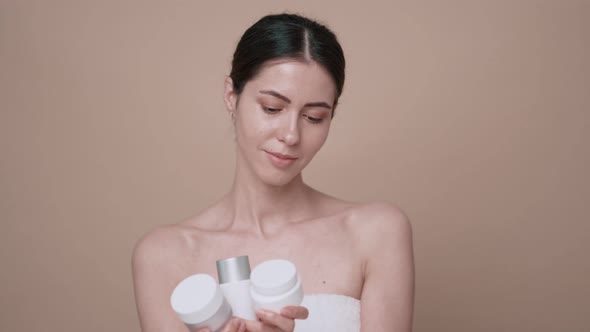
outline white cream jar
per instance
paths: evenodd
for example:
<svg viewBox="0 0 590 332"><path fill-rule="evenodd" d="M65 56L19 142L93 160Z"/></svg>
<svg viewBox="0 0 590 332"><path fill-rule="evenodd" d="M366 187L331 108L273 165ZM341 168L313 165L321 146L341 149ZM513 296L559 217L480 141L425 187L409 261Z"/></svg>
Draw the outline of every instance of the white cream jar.
<svg viewBox="0 0 590 332"><path fill-rule="evenodd" d="M300 305L303 299L303 291L299 275L294 264L287 260L276 259L266 261L257 265L251 273L250 278L250 294L252 298L255 309L268 309L279 313L283 307L292 305L296 306Z"/></svg>
<svg viewBox="0 0 590 332"><path fill-rule="evenodd" d="M232 316L231 308L214 278L207 274L196 274L188 277L183 280L175 287L170 300L172 307L178 316L192 332L206 327L213 331L219 331Z"/></svg>

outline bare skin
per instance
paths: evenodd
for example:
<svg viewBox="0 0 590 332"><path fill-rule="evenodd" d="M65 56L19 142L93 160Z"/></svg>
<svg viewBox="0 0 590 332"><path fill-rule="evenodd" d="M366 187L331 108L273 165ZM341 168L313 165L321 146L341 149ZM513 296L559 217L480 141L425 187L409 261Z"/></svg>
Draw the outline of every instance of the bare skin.
<svg viewBox="0 0 590 332"><path fill-rule="evenodd" d="M224 98L228 111L235 112L237 163L234 185L227 195L195 217L177 224L162 226L146 234L137 244L133 256L133 274L137 307L143 331L187 331L170 307L169 298L175 286L184 278L194 273L207 273L215 277L216 260L248 254L252 266L269 259L278 258L288 259L296 265L306 294L326 293L343 295L359 299L361 303L361 331L411 331L413 309L413 263L411 227L406 217L399 209L384 203L358 204L343 201L316 191L303 182L301 172L324 143L329 129L334 89L330 76L316 63L291 61L271 64L246 86L239 97L233 90L231 80L227 80ZM286 307L281 313L257 312L258 321L245 321L238 319L227 324L225 331L292 331L296 319L305 319L309 313L302 307ZM285 155L288 159L272 157L268 152ZM264 112L255 111L260 104ZM267 91L280 92L278 97ZM327 104L316 108L318 102Z"/></svg>

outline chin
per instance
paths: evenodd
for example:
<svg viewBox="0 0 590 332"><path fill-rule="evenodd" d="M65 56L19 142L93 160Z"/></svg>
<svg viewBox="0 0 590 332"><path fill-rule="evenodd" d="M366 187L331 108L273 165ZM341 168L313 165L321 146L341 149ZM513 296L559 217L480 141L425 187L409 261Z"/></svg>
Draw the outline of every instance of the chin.
<svg viewBox="0 0 590 332"><path fill-rule="evenodd" d="M268 172L264 174L259 174L260 179L264 184L275 187L281 187L289 184L295 179L298 174L293 174L290 172Z"/></svg>

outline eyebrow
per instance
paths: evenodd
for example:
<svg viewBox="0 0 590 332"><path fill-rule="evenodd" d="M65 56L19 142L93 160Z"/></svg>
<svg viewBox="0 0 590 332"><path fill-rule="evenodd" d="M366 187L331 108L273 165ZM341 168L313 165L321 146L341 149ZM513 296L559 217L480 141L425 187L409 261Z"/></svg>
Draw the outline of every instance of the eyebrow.
<svg viewBox="0 0 590 332"><path fill-rule="evenodd" d="M291 103L291 100L285 96L275 91L271 90L260 90L259 93L270 95L280 99L288 103ZM322 107L327 109L332 110L332 106L325 102L310 102L312 103L307 103L303 106L306 107Z"/></svg>

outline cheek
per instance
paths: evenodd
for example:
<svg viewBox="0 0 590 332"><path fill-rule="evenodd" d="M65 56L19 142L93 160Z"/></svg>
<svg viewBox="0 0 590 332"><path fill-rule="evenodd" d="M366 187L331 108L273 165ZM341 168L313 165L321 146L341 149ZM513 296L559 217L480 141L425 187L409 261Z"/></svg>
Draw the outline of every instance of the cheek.
<svg viewBox="0 0 590 332"><path fill-rule="evenodd" d="M272 124L263 118L264 114L258 114L261 112L256 112L256 110L246 110L250 113L241 113L244 114L237 123L236 130L238 130L238 133L241 138L252 142L263 138L273 131Z"/></svg>
<svg viewBox="0 0 590 332"><path fill-rule="evenodd" d="M308 133L308 134L306 138L306 146L310 149L308 150L313 151L314 154L321 149L321 148L324 144L328 136L329 128L323 128L320 130L315 131Z"/></svg>

